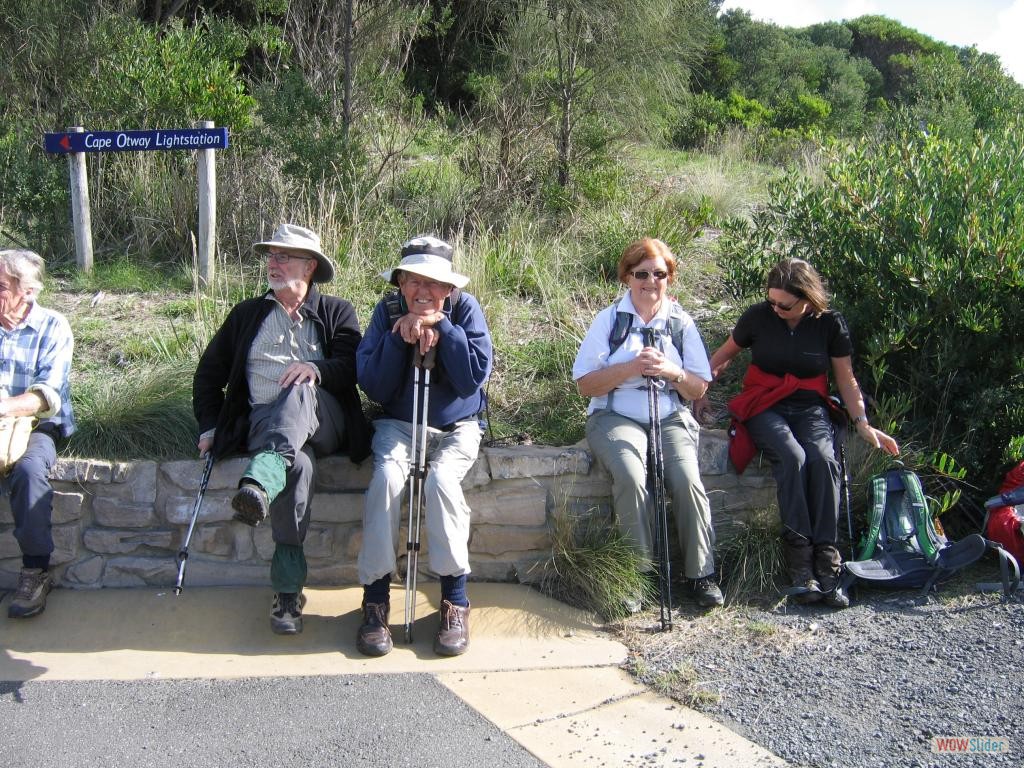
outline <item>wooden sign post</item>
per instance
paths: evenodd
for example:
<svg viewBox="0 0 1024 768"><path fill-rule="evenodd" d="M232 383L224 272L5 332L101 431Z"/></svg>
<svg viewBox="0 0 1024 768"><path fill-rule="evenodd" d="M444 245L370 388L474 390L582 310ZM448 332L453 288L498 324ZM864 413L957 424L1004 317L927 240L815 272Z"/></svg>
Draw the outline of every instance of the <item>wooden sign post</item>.
<svg viewBox="0 0 1024 768"><path fill-rule="evenodd" d="M199 128L181 129L86 132L82 127L70 127L66 133L46 133L44 139L46 152L68 155L77 264L83 271L91 271L93 264L88 184L84 153L99 152L197 150L198 205L197 244L198 278L204 286L212 282L215 262L216 183L214 151L228 147L228 128L214 128L212 121L202 121Z"/></svg>

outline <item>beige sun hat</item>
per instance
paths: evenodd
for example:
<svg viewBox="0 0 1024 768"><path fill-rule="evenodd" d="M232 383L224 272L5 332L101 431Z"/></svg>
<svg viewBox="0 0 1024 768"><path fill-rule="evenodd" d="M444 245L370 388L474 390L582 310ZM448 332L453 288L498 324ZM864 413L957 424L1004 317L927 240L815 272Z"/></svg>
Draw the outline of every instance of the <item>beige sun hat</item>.
<svg viewBox="0 0 1024 768"><path fill-rule="evenodd" d="M381 277L397 286L397 274L401 271L410 272L461 288L468 284L469 278L454 271L452 263L453 251L452 246L446 242L430 235L421 235L410 240L402 246L400 254L401 260L398 266L381 273Z"/></svg>
<svg viewBox="0 0 1024 768"><path fill-rule="evenodd" d="M332 262L321 252L321 242L319 236L311 230L297 225L285 223L280 225L273 235L271 239L255 243L253 249L262 254L272 247L296 249L304 251L315 257L318 264L311 278L312 282L329 282L334 279L335 268Z"/></svg>

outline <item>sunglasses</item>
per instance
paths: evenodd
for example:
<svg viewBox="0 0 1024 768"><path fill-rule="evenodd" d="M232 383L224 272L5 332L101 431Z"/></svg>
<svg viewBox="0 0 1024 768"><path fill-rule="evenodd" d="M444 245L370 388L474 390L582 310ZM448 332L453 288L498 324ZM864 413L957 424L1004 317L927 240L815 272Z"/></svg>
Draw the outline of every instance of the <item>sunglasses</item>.
<svg viewBox="0 0 1024 768"><path fill-rule="evenodd" d="M663 270L656 270L652 271L644 270L637 270L630 273L636 280L646 280L652 276L657 280L665 280L668 276L668 272Z"/></svg>
<svg viewBox="0 0 1024 768"><path fill-rule="evenodd" d="M267 250L265 254L267 258L278 264L285 264L292 260L305 261L313 260L313 257L293 255L283 251L273 250Z"/></svg>
<svg viewBox="0 0 1024 768"><path fill-rule="evenodd" d="M767 297L766 301L770 306L778 310L785 312L792 310L799 302L799 298L787 305L773 300Z"/></svg>

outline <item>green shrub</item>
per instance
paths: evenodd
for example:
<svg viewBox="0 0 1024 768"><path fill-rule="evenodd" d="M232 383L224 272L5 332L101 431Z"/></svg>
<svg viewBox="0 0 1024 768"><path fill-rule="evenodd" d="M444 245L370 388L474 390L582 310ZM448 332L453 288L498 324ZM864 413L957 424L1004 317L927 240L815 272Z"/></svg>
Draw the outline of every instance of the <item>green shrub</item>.
<svg viewBox="0 0 1024 768"><path fill-rule="evenodd" d="M807 258L823 273L853 332L861 382L872 392L904 395L900 433L958 458L975 482L987 485L1008 442L1024 432L1024 370L1018 341L1024 334L1024 177L1018 172L1024 153L1024 119L996 134L962 142L914 131L887 142L829 146L823 165L824 181L818 185L791 174L776 186L773 204L756 216L753 227L733 224L725 264L736 294L757 294L770 265L783 255Z"/></svg>
<svg viewBox="0 0 1024 768"><path fill-rule="evenodd" d="M86 125L93 129L135 127L184 127L200 120L212 120L218 125L240 130L251 124L256 103L248 93L240 72L240 62L248 46L247 36L234 24L214 19L187 27L177 18L160 30L129 17L110 14L95 29L95 68L81 73L76 86L79 90Z"/></svg>
<svg viewBox="0 0 1024 768"><path fill-rule="evenodd" d="M695 94L689 102L683 118L673 134L674 145L684 148L699 148L705 146L721 135L728 121L728 112L725 103L709 93Z"/></svg>

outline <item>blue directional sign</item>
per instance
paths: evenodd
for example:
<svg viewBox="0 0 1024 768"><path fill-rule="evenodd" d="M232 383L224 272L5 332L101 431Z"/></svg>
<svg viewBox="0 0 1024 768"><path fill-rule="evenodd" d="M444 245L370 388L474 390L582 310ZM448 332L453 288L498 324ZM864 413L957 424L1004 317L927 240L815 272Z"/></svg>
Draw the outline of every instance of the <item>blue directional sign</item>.
<svg viewBox="0 0 1024 768"><path fill-rule="evenodd" d="M228 147L228 128L213 128L79 132L45 133L45 150L50 153L63 154L78 152L103 152L223 149Z"/></svg>

